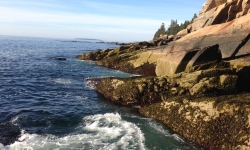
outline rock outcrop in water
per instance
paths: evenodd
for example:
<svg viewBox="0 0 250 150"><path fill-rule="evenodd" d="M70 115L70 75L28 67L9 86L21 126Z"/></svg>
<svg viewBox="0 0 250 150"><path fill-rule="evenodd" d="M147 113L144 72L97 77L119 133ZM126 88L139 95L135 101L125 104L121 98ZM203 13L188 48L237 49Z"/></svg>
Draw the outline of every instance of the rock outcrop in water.
<svg viewBox="0 0 250 150"><path fill-rule="evenodd" d="M223 149L227 150L236 149L249 149L249 139L250 131L249 124L250 118L249 120L250 109L249 102L250 94L241 94L240 96L236 95L232 95L216 97L203 97L191 98L184 96L179 96L171 98L163 102L154 104L141 108L139 112L146 116L160 120L166 124L173 130L188 139L200 145L205 149L209 149L216 150Z"/></svg>
<svg viewBox="0 0 250 150"><path fill-rule="evenodd" d="M141 42L129 44L130 45L122 45L115 49L111 49L99 50L85 54L79 55L75 57L82 60L90 60L97 61L97 64L106 67L123 71L136 74L151 76L156 76L155 71L156 63L159 58L159 57L163 55L161 53L157 54L153 53L157 50L162 50L166 45L174 40L176 40L174 36L167 36L154 40Z"/></svg>
<svg viewBox="0 0 250 150"><path fill-rule="evenodd" d="M250 51L250 13L248 13L250 8L250 0L208 0L204 5L197 19L186 29L174 36L168 36L164 39L160 39L153 41L143 42L126 45L113 49L101 50L94 52L77 56L78 59L93 60L103 66L146 76L127 78L128 79L116 78L104 78L99 81L96 86L96 90L112 101L122 105L139 107L140 114L163 121L168 126L176 132L193 142L207 149L250 149Z"/></svg>

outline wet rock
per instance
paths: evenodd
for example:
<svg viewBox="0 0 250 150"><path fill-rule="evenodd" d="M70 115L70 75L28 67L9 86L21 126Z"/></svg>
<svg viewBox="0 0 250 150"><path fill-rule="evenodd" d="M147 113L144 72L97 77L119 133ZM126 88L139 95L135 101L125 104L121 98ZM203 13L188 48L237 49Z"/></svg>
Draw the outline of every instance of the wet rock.
<svg viewBox="0 0 250 150"><path fill-rule="evenodd" d="M52 59L56 60L65 61L66 61L66 58L60 57L57 57Z"/></svg>
<svg viewBox="0 0 250 150"><path fill-rule="evenodd" d="M167 94L168 92L164 86L161 87L159 83L154 81L155 77L133 77L125 79L121 78L107 78L101 79L101 80L96 86L96 90L102 94L107 98L116 103L127 106L134 106L141 105L141 106L157 102L158 101L162 101L161 95L156 93ZM165 82L160 84L162 85L163 84L167 86L166 79Z"/></svg>
<svg viewBox="0 0 250 150"><path fill-rule="evenodd" d="M21 129L17 126L10 123L0 123L0 143L2 143L4 145L9 145L15 142L16 141L17 141L21 134ZM0 147L1 149L1 144Z"/></svg>
<svg viewBox="0 0 250 150"><path fill-rule="evenodd" d="M228 149L245 148L249 148L249 135L250 131L249 124L249 118L247 117L250 113L249 102L250 94L242 94L238 95L233 95L217 97L198 97L190 99L185 96L179 96L170 98L166 101L142 107L139 112L147 117L154 118L163 122L169 127L179 134L183 136L191 141L200 145L205 149L212 149L210 150L219 149Z"/></svg>

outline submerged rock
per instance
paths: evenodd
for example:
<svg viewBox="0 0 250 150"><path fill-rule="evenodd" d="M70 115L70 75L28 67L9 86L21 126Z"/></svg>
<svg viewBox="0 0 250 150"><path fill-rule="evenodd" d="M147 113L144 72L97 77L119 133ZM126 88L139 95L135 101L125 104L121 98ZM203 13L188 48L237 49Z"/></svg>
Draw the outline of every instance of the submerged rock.
<svg viewBox="0 0 250 150"><path fill-rule="evenodd" d="M56 60L65 61L66 61L66 58L60 57L57 57L52 59Z"/></svg>
<svg viewBox="0 0 250 150"><path fill-rule="evenodd" d="M21 135L21 131L20 127L17 126L12 124L13 123L0 123L0 149L1 147L1 142L4 145L9 145L13 143L18 140L18 139Z"/></svg>

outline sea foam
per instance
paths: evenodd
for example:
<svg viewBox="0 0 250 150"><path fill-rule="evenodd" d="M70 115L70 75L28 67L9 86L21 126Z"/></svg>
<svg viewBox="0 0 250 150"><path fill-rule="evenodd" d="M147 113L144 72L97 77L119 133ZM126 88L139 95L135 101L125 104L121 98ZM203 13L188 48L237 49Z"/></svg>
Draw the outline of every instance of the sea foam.
<svg viewBox="0 0 250 150"><path fill-rule="evenodd" d="M119 114L109 113L105 114L101 114L88 116L83 118L83 122L76 128L76 134L68 135L63 137L59 137L52 135L42 135L25 133L25 131L22 131L21 137L14 143L10 145L6 146L0 145L0 149L7 150L21 150L52 149L96 149L96 150L100 149L104 150L113 149L111 150L120 149L138 149L142 150L146 149L144 143L145 141L144 136L140 129L134 124L123 120Z"/></svg>

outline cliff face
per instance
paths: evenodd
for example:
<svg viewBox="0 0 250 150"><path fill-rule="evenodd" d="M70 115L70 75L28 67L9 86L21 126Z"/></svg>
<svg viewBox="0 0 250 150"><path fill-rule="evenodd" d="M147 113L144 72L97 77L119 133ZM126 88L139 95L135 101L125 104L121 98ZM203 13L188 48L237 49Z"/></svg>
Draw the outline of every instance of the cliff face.
<svg viewBox="0 0 250 150"><path fill-rule="evenodd" d="M199 13L199 17L195 19L193 24L192 25L192 31L195 31L207 26L224 23L228 22L243 16L249 13L250 3L249 5L250 1L248 0L207 0L209 1L205 2L202 9Z"/></svg>
<svg viewBox="0 0 250 150"><path fill-rule="evenodd" d="M114 78L105 78L100 80L96 86L96 90L112 101L122 105L139 107L142 114L162 121L168 126L181 135L207 149L250 149L250 98L249 94L250 90L250 10L250 0L208 0L203 6L197 19L186 29L174 36L168 36L152 41L147 41L121 46L115 49L101 50L90 53L77 56L77 58L82 59L95 60L100 65L107 67L121 70L132 73L147 75L147 77L135 77L126 79Z"/></svg>
<svg viewBox="0 0 250 150"><path fill-rule="evenodd" d="M213 25L205 27L197 31L195 31L187 35L176 41L171 42L167 47L163 49L165 55L160 58L157 62L156 71L157 76L171 76L177 73L184 71L189 71L189 67L194 67L198 63L203 63L207 60L202 61L201 56L202 58L201 51L206 52L207 59L209 58L211 59L207 61L222 59L235 59L241 57L247 57L249 53L250 43L249 39L250 37L250 14L247 15L242 17L223 24ZM221 56L216 57L216 53L222 53ZM218 45L216 52L216 47L212 48L214 45ZM191 65L190 61L195 62L197 62ZM188 63L190 64L187 66Z"/></svg>
<svg viewBox="0 0 250 150"><path fill-rule="evenodd" d="M191 68L198 64L218 59L220 54L216 58L216 48L208 48L218 44L217 51L219 53L221 53L221 59L235 59L241 57L246 56L250 53L249 49L250 27L250 16L249 11L250 5L250 1L246 0L209 0L204 4L203 8L200 12L200 15L194 21L191 28L191 33L187 34L179 40L174 41L170 43L162 50L163 56L157 61L156 72L157 76L172 76L177 73L184 71L190 71L190 67ZM151 55L158 55L159 52L155 52ZM205 59L202 55L210 56ZM190 30L189 28L184 30Z"/></svg>

